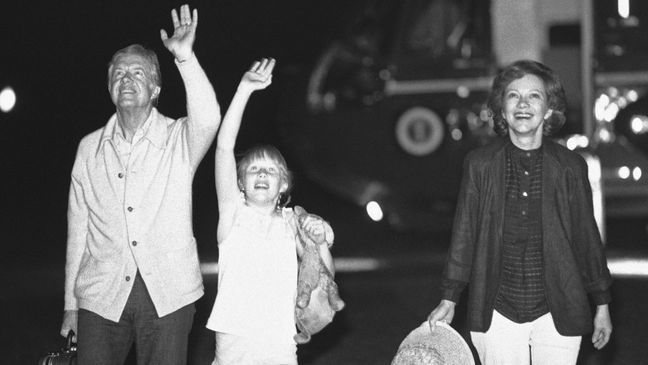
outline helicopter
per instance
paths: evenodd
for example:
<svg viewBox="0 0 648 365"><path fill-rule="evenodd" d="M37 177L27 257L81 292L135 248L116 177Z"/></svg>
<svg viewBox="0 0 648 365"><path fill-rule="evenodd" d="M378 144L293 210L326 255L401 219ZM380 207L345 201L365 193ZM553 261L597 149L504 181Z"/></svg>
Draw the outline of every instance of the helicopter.
<svg viewBox="0 0 648 365"><path fill-rule="evenodd" d="M366 209L370 217L377 221L383 219L393 228L405 230L444 231L451 226L462 170L462 162L468 152L494 138L484 103L491 84L495 68L490 49L489 1L476 0L393 1L376 0L366 2L352 21L345 36L329 44L311 68L292 75L293 85L284 92L287 101L280 129L283 141L308 177L346 199Z"/></svg>
<svg viewBox="0 0 648 365"><path fill-rule="evenodd" d="M451 228L462 172L463 159L468 152L495 139L491 118L485 104L493 79L505 56L510 56L510 48L502 54L492 39L507 37L494 31L493 22L499 16L505 21L514 16L509 8L493 15L497 0L365 0L358 5L342 35L328 44L311 67L292 68L291 85L282 91L285 100L279 127L284 144L309 178L345 199L365 208L372 220L385 222L396 229L412 231L447 231ZM644 27L642 19L648 19L648 7L641 3L625 14L614 3L606 0L572 0L569 6L582 9L578 23L567 27L572 33L557 33L557 40L574 39L574 43L537 55L568 80L568 121L556 139L593 162L590 181L599 213L595 212L602 234L606 218L648 218L648 150L645 137L648 133L648 82L643 41Z"/></svg>

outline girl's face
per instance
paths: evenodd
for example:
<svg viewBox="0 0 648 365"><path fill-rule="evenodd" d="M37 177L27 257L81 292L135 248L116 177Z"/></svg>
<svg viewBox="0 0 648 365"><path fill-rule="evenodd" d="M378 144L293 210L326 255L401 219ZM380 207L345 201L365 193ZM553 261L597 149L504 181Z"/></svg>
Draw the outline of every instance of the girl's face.
<svg viewBox="0 0 648 365"><path fill-rule="evenodd" d="M241 180L241 184L243 188L247 202L252 204L265 206L269 205L276 206L279 195L287 190L287 183L283 180L280 167L271 159L265 157L252 160L245 170Z"/></svg>
<svg viewBox="0 0 648 365"><path fill-rule="evenodd" d="M552 114L552 110L549 109L547 97L543 81L538 77L532 74L527 74L521 78L514 80L509 84L504 93L503 117L508 124L510 137L530 136L541 138L544 121Z"/></svg>

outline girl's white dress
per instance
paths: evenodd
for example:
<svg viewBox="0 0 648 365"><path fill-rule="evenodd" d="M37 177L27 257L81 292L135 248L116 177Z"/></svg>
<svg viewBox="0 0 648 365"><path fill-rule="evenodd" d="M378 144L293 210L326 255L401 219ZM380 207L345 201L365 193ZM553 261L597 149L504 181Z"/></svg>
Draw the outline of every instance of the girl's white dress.
<svg viewBox="0 0 648 365"><path fill-rule="evenodd" d="M219 255L218 290L214 306L206 328L222 333L258 340L262 343L295 344L293 337L296 333L294 315L298 267L295 232L291 225L292 209L283 209L280 220L261 214L241 202L237 210L233 227L229 235L219 246Z"/></svg>

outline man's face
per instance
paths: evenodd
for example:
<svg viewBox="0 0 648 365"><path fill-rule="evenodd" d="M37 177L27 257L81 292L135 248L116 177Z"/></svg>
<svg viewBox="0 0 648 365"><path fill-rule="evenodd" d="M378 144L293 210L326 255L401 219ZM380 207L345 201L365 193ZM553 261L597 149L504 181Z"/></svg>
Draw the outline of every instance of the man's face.
<svg viewBox="0 0 648 365"><path fill-rule="evenodd" d="M152 69L151 64L144 58L137 54L125 54L119 56L109 70L109 91L113 102L117 108L147 108L151 106L154 99L158 96L160 89L153 80Z"/></svg>

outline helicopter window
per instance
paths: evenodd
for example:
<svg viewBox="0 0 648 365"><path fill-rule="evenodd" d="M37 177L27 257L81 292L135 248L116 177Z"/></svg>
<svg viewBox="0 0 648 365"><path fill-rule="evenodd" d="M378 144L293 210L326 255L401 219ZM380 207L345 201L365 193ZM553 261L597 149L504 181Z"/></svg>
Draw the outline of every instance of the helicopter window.
<svg viewBox="0 0 648 365"><path fill-rule="evenodd" d="M341 36L327 47L316 63L310 78L308 88L308 105L312 111L331 110L350 106L355 107L359 105L371 105L380 99L383 86L383 82L379 75L379 70L383 63L383 58L392 42L398 17L397 16L402 5L401 1L389 0L350 1L346 14L345 27Z"/></svg>
<svg viewBox="0 0 648 365"><path fill-rule="evenodd" d="M457 38L465 32L466 22L460 9L458 4L454 1L450 0L436 0L427 3L421 11L415 12L419 16L412 21L412 26L409 30L407 40L407 48L412 51L425 52L437 55L445 54L448 49L456 48L458 42Z"/></svg>
<svg viewBox="0 0 648 365"><path fill-rule="evenodd" d="M444 56L470 58L475 52L487 54L490 42L487 40L490 35L489 10L487 1L471 0L413 0L408 14L402 46L404 52L429 55L436 58Z"/></svg>
<svg viewBox="0 0 648 365"><path fill-rule="evenodd" d="M359 51L370 54L375 53L385 53L391 41L391 37L394 32L395 15L399 12L400 5L399 1L387 0L369 0L362 2L351 2L355 7L348 12L347 25L344 30L344 34L341 38L345 39L352 47L356 47Z"/></svg>
<svg viewBox="0 0 648 365"><path fill-rule="evenodd" d="M596 59L595 66L596 72L620 72L639 71L644 72L648 63L648 51L645 46L646 33L648 29L648 2L640 1L594 0L593 4L594 22L594 50ZM639 79L631 76L625 83L637 83ZM627 7L618 6L623 4Z"/></svg>
<svg viewBox="0 0 648 365"><path fill-rule="evenodd" d="M645 36L648 26L648 2L642 1L634 1L626 2L629 7L625 8L619 6L622 2L606 0L595 0L596 27L599 33L596 38L598 43L598 50L609 56L622 56L632 54L646 54L645 47Z"/></svg>

